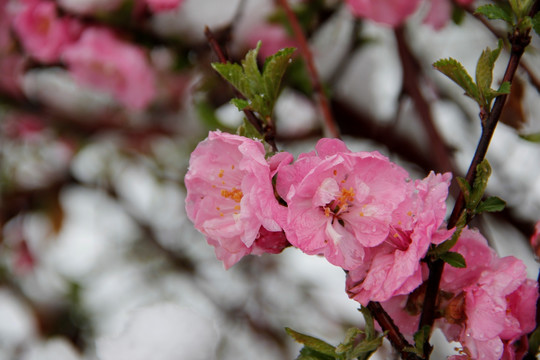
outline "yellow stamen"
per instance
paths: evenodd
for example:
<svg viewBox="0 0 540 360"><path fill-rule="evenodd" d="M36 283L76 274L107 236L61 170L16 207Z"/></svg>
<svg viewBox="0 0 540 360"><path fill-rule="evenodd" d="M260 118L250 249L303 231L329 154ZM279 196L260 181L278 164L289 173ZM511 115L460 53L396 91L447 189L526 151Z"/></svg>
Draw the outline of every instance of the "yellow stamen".
<svg viewBox="0 0 540 360"><path fill-rule="evenodd" d="M221 169L218 175L218 177L222 178L224 175L224 171L225 170Z"/></svg>
<svg viewBox="0 0 540 360"><path fill-rule="evenodd" d="M233 200L238 203L240 203L241 199L242 199L243 195L242 191L233 187L231 191L225 190L226 189L221 190L221 195L226 198L229 198Z"/></svg>

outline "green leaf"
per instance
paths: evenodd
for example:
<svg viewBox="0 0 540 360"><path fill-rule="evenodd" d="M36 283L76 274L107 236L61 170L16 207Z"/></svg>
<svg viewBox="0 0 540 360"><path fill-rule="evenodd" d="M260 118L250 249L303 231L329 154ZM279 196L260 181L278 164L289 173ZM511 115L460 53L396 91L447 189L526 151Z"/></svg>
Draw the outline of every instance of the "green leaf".
<svg viewBox="0 0 540 360"><path fill-rule="evenodd" d="M362 314L364 318L365 322L365 330L366 338L368 339L372 339L376 337L376 333L375 329L374 320L372 315L370 311L367 307L362 306L359 310Z"/></svg>
<svg viewBox="0 0 540 360"><path fill-rule="evenodd" d="M213 63L212 66L222 77L233 85L247 100L247 106L245 100L239 100L234 103L241 110L249 106L249 109L258 113L262 116L263 121L268 121L271 116L275 103L278 97L282 78L292 57L292 54L295 50L291 48L282 49L275 54L267 58L263 67L263 73L260 72L257 61L257 57L261 46L260 40L256 48L248 51L245 57L241 62L241 65L228 63L227 64Z"/></svg>
<svg viewBox="0 0 540 360"><path fill-rule="evenodd" d="M463 228L466 224L464 222L458 221L458 225L451 238L448 240L429 250L429 255L440 257L447 252L455 245L458 240ZM465 213L462 213L460 220L465 217Z"/></svg>
<svg viewBox="0 0 540 360"><path fill-rule="evenodd" d="M467 209L471 210L475 210L484 194L490 176L492 171L491 167L487 159L485 159L476 167L476 176L474 181L470 198L467 204Z"/></svg>
<svg viewBox="0 0 540 360"><path fill-rule="evenodd" d="M463 194L465 201L466 205L470 200L471 188L469 184L465 178L461 177L456 177L457 182L460 189Z"/></svg>
<svg viewBox="0 0 540 360"><path fill-rule="evenodd" d="M266 100L270 108L272 108L279 94L281 80L286 71L289 64L292 60L292 55L296 49L292 48L286 48L280 50L275 54L267 58L263 67L263 81L265 92L265 94L269 95Z"/></svg>
<svg viewBox="0 0 540 360"><path fill-rule="evenodd" d="M475 14L481 14L485 16L491 20L496 20L498 19L503 20L510 25L514 25L514 21L512 12L507 7L503 7L498 4L487 4L480 7L476 9Z"/></svg>
<svg viewBox="0 0 540 360"><path fill-rule="evenodd" d="M518 135L523 139L531 142L540 143L540 131L539 133L535 133L522 135Z"/></svg>
<svg viewBox="0 0 540 360"><path fill-rule="evenodd" d="M334 360L335 354L335 347L317 338L297 332L289 328L285 328L286 332L297 342L302 344L305 346L322 354L329 356Z"/></svg>
<svg viewBox="0 0 540 360"><path fill-rule="evenodd" d="M482 105L489 110L492 97L492 91L491 86L493 78L493 71L495 63L502 49L503 41L499 38L498 47L494 50L492 50L488 47L483 51L478 61L476 69L476 84L481 97L483 100Z"/></svg>
<svg viewBox="0 0 540 360"><path fill-rule="evenodd" d="M235 98L230 100L230 102L237 107L239 111L244 111L242 110L247 109L251 110L251 106L248 100Z"/></svg>
<svg viewBox="0 0 540 360"><path fill-rule="evenodd" d="M466 266L466 262L463 256L460 254L456 252L450 252L450 251L440 255L439 258L450 265L457 268L465 268Z"/></svg>
<svg viewBox="0 0 540 360"><path fill-rule="evenodd" d="M529 348L528 350L529 354L535 355L539 353L540 349L540 327L537 327L534 331L529 338Z"/></svg>
<svg viewBox="0 0 540 360"><path fill-rule="evenodd" d="M531 9L532 5L534 1L532 0L509 0L511 6L514 13L517 15L518 19L521 19L527 15Z"/></svg>
<svg viewBox="0 0 540 360"><path fill-rule="evenodd" d="M308 347L305 347L300 350L300 355L295 359L298 360L335 360L335 356L329 356L312 349Z"/></svg>
<svg viewBox="0 0 540 360"><path fill-rule="evenodd" d="M451 79L463 89L468 96L474 99L481 104L481 100L478 89L476 85L473 81L471 77L463 66L460 62L452 58L438 60L438 61L433 64L435 68Z"/></svg>
<svg viewBox="0 0 540 360"><path fill-rule="evenodd" d="M237 134L238 135L249 138L263 140L263 135L259 133L255 127L244 117L242 125L238 127L237 132L236 130Z"/></svg>
<svg viewBox="0 0 540 360"><path fill-rule="evenodd" d="M501 211L505 208L506 204L507 203L503 200L495 196L491 196L493 197L488 197L485 201L481 202L475 210L475 213L478 214L485 212L496 212Z"/></svg>
<svg viewBox="0 0 540 360"><path fill-rule="evenodd" d="M424 357L424 343L425 343L430 340L429 339L431 335L431 328L429 325L425 325L415 333L413 337L414 339L415 346L413 347L406 347L405 349L406 351L414 353L420 356L420 357Z"/></svg>
<svg viewBox="0 0 540 360"><path fill-rule="evenodd" d="M533 18L531 20L534 31L539 35L540 35L540 12L537 12Z"/></svg>
<svg viewBox="0 0 540 360"><path fill-rule="evenodd" d="M457 25L460 25L463 21L466 15L466 13L464 9L460 6L454 5L452 9L452 13L451 17L453 22Z"/></svg>
<svg viewBox="0 0 540 360"><path fill-rule="evenodd" d="M370 340L365 339L356 345L352 351L348 355L347 359L358 359L362 360L367 359L382 345L385 335L383 335Z"/></svg>
<svg viewBox="0 0 540 360"><path fill-rule="evenodd" d="M335 348L335 353L338 354L344 354L351 351L353 348L356 338L364 333L365 332L357 328L349 328L346 332L345 340L341 343Z"/></svg>

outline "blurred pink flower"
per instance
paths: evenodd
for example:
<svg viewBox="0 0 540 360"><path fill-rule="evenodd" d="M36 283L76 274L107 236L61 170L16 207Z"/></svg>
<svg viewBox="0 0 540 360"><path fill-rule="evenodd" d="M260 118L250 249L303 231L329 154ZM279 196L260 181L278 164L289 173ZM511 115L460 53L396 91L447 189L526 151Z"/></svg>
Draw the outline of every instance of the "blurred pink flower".
<svg viewBox="0 0 540 360"><path fill-rule="evenodd" d="M350 152L342 141L334 139L321 139L316 146L316 151L299 157L295 164L284 167L278 175L277 190L280 195L288 204L288 217L284 229L290 243L308 254L323 254L333 264L350 270L362 265L365 260L367 248L377 246L385 240L391 231L392 215L409 192L413 191L407 172L377 152Z"/></svg>
<svg viewBox="0 0 540 360"><path fill-rule="evenodd" d="M345 0L355 16L367 18L376 22L394 27L401 25L410 15L414 13L422 0Z"/></svg>
<svg viewBox="0 0 540 360"><path fill-rule="evenodd" d="M68 47L63 54L63 59L67 64L74 78L81 83L109 92L122 103L128 107L135 109L143 109L152 101L156 93L154 73L145 54L140 48L119 39L108 29L92 27L86 29L78 42Z"/></svg>
<svg viewBox="0 0 540 360"><path fill-rule="evenodd" d="M431 26L436 30L443 28L448 22L451 16L452 12L452 0L430 0L430 7L428 13L424 19L424 23L425 23ZM472 4L475 0L454 0L458 5L465 6Z"/></svg>
<svg viewBox="0 0 540 360"><path fill-rule="evenodd" d="M76 40L80 33L81 27L78 22L72 19L58 17L56 4L51 1L30 1L21 6L21 10L17 12L13 20L13 26L23 46L28 53L36 59L45 63L51 63L59 60L60 55L67 45Z"/></svg>
<svg viewBox="0 0 540 360"><path fill-rule="evenodd" d="M283 163L292 162L292 155L285 153L279 153L267 161L262 143L245 137L218 132L209 132L208 138L199 144L191 155L189 169L184 181L187 189L186 210L189 218L206 237L208 242L216 248L216 255L228 268L238 261L244 256L251 253L258 254L265 252L276 253L282 250L287 244L283 235L280 222L285 220L287 209L279 204L274 194L272 178Z"/></svg>
<svg viewBox="0 0 540 360"><path fill-rule="evenodd" d="M416 181L407 197L393 214L389 234L383 243L370 249L370 256L365 259L363 264L348 273L346 286L349 296L363 305L367 305L371 301L386 301L397 295L408 294L418 287L423 281L422 265L420 261L426 254L431 243L439 243L451 237L453 231L449 231L442 227L446 211L446 201L451 174L438 174L430 173L425 179Z"/></svg>
<svg viewBox="0 0 540 360"><path fill-rule="evenodd" d="M265 24L251 29L246 39L247 45L251 48L255 48L258 42L261 41L261 47L259 52L259 56L264 59L274 54L283 48L292 47L298 48L297 41L289 35L284 27L280 25L270 24Z"/></svg>
<svg viewBox="0 0 540 360"><path fill-rule="evenodd" d="M170 10L174 9L181 5L182 1L184 0L146 0L146 2L148 6L152 12L158 12Z"/></svg>

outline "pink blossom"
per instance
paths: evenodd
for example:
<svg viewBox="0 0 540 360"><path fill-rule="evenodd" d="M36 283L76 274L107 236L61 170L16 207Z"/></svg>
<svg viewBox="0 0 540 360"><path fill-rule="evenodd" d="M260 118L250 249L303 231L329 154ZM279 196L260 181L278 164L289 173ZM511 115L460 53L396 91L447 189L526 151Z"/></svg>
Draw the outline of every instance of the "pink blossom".
<svg viewBox="0 0 540 360"><path fill-rule="evenodd" d="M80 32L80 25L74 20L66 18L59 18L57 12L56 4L51 1L37 1L26 3L13 19L13 26L27 52L40 61L47 63L58 61L59 57L66 46L75 41Z"/></svg>
<svg viewBox="0 0 540 360"><path fill-rule="evenodd" d="M376 152L350 152L342 141L334 139L321 139L316 146L316 151L299 157L295 163L284 168L279 172L276 186L279 194L288 204L288 217L284 229L290 243L308 254L324 254L328 261L347 270L353 269L363 264L367 248L381 244L387 237L391 230L392 214L412 189L412 185L405 170L392 163L385 157Z"/></svg>
<svg viewBox="0 0 540 360"><path fill-rule="evenodd" d="M68 47L63 54L63 58L75 79L80 82L111 93L123 104L134 109L141 109L147 106L154 97L156 92L154 73L144 52L139 48L129 43L120 40L108 29L91 27L85 30L78 42Z"/></svg>
<svg viewBox="0 0 540 360"><path fill-rule="evenodd" d="M535 325L534 315L538 293L536 281L526 279L526 269L524 263L512 256L501 258L494 258L488 269L484 270L475 282L463 289L459 296L463 298L461 310L464 314L450 327L442 328L447 338L461 342L465 352L473 359L501 359L504 349L520 338L534 329Z"/></svg>
<svg viewBox="0 0 540 360"><path fill-rule="evenodd" d="M466 268L458 268L450 266L446 266L442 275L440 288L448 292L459 292L464 288L475 283L483 272L491 267L492 262L497 256L494 250L490 248L486 240L478 230L474 229L470 229L466 227L463 230L457 242L451 250L451 251L459 253L464 257L466 264Z"/></svg>
<svg viewBox="0 0 540 360"><path fill-rule="evenodd" d="M283 48L292 47L298 48L298 45L294 38L291 37L283 26L272 24L265 24L251 29L246 40L248 47L254 48L260 40L261 42L261 47L259 52L259 56L264 59L274 54Z"/></svg>
<svg viewBox="0 0 540 360"><path fill-rule="evenodd" d="M183 1L184 0L146 0L146 2L148 6L152 12L160 12L174 9L178 7Z"/></svg>
<svg viewBox="0 0 540 360"><path fill-rule="evenodd" d="M350 297L364 305L371 301L386 301L397 295L410 293L423 282L423 269L420 261L426 254L431 243L438 243L451 237L452 231L441 228L446 212L446 200L451 177L449 173L443 175L431 173L425 179L416 181L412 190L394 213L388 236L383 243L370 249L370 256L365 259L362 265L350 271L347 276L347 291Z"/></svg>
<svg viewBox="0 0 540 360"><path fill-rule="evenodd" d="M199 144L191 155L189 169L185 179L187 191L186 206L187 215L198 230L206 236L208 242L216 248L216 255L228 268L238 261L244 256L251 253L258 254L265 252L276 253L282 250L287 244L282 232L281 222L285 219L287 209L279 204L274 194L272 178L283 163L292 162L292 156L287 153L279 153L267 161L263 145L258 141L235 135L218 132L209 132L208 138Z"/></svg>
<svg viewBox="0 0 540 360"><path fill-rule="evenodd" d="M347 3L353 14L359 17L367 18L376 22L395 27L401 25L409 16L415 12L421 1L419 0L346 0Z"/></svg>
<svg viewBox="0 0 540 360"><path fill-rule="evenodd" d="M424 23L431 25L434 29L438 30L444 27L448 22L450 18L452 13L452 9L453 5L451 0L430 0L430 6L429 11L424 19ZM456 3L462 6L467 6L471 4L474 0L456 0Z"/></svg>

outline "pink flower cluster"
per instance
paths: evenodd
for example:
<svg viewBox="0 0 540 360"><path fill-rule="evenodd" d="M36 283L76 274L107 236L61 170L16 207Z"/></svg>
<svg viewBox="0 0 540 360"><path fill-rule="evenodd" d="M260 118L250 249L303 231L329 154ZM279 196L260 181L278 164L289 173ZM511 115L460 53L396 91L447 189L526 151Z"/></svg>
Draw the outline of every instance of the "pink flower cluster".
<svg viewBox="0 0 540 360"><path fill-rule="evenodd" d="M424 180L412 181L406 171L377 152L351 152L341 140L323 139L317 143L315 151L300 155L293 164L293 156L283 151L266 160L263 145L258 141L235 135L212 131L208 138L197 146L191 157L189 170L185 179L187 191L186 207L188 216L216 249L217 256L229 267L249 253L279 252L289 243L306 253L324 255L329 262L348 271L348 293L363 305L370 301L385 301L398 294L407 294L420 285L423 279L420 261L425 255L431 243L438 243L450 237L451 232L440 229L445 215L450 174L431 174ZM269 233L273 235L277 243L270 247Z"/></svg>
<svg viewBox="0 0 540 360"><path fill-rule="evenodd" d="M186 207L187 215L215 249L216 255L229 268L247 254L278 253L290 244L308 254L324 256L329 262L347 271L346 289L349 296L365 306L371 301L380 301L404 334L412 336L417 330L425 288L422 284L427 278L427 266L421 262L431 244L438 244L450 238L454 230L446 230L444 219L451 175L430 173L425 179L412 181L405 170L377 152L351 152L341 140L321 139L312 152L301 154L294 163L292 155L284 152L265 158L265 150L260 141L218 132L210 132L207 139L200 143L192 154L185 182L187 190ZM453 250L462 254L467 264L466 269L446 266L441 279L439 309L442 315L436 322L450 341L460 341L462 354L453 359L513 359L526 348L526 334L535 328L534 312L538 295L537 283L527 279L525 265L514 257L499 258L477 231L465 228Z"/></svg>
<svg viewBox="0 0 540 360"><path fill-rule="evenodd" d="M404 22L417 10L422 2L421 0L346 0L347 3L353 14L359 17L366 18L382 24L394 27L400 26ZM429 0L429 11L424 20L425 23L430 25L436 29L442 28L448 21L452 12L452 1L448 0ZM463 6L469 5L475 0L457 0L456 4Z"/></svg>
<svg viewBox="0 0 540 360"><path fill-rule="evenodd" d="M442 317L437 320L435 325L441 329L449 341L460 341L462 354L452 359L520 359L527 348L527 336L536 326L534 317L538 295L537 282L526 278L526 268L522 261L511 256L501 258L489 247L485 238L478 231L465 228L453 250L463 255L467 264L466 268L445 267L443 273L440 286L440 310ZM414 304L419 294L396 296L383 304L402 332L410 336L417 330L419 319L418 313L420 304Z"/></svg>
<svg viewBox="0 0 540 360"><path fill-rule="evenodd" d="M141 48L121 39L111 30L84 24L73 16L61 15L56 2L49 0L26 0L15 2L11 9L13 15L11 20L13 28L23 48L30 57L44 64L64 63L77 82L109 93L125 106L135 109L142 109L149 105L156 93L155 75L147 56ZM148 5L161 9L178 5L180 1L151 1Z"/></svg>

